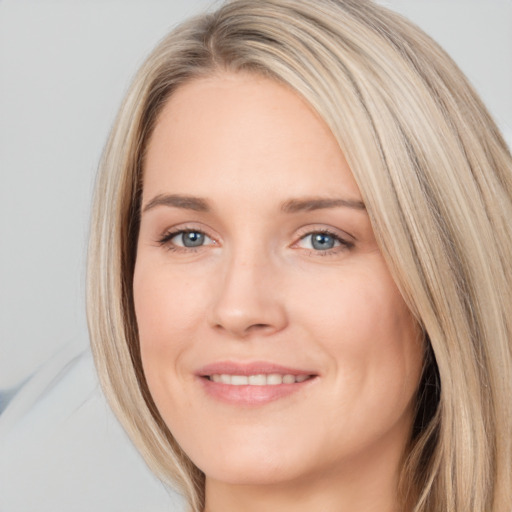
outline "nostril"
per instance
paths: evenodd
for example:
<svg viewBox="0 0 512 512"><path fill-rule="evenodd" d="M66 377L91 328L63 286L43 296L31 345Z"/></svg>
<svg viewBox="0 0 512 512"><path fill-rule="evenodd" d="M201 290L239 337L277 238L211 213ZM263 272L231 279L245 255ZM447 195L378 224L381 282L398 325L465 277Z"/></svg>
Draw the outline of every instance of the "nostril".
<svg viewBox="0 0 512 512"><path fill-rule="evenodd" d="M245 330L246 334L256 331L267 331L272 330L272 326L268 324L262 323L256 323L251 325Z"/></svg>
<svg viewBox="0 0 512 512"><path fill-rule="evenodd" d="M276 330L272 325L264 323L256 323L245 326L223 325L222 323L218 323L213 327L219 331L227 331L235 333L238 337L244 338L257 333L266 334Z"/></svg>

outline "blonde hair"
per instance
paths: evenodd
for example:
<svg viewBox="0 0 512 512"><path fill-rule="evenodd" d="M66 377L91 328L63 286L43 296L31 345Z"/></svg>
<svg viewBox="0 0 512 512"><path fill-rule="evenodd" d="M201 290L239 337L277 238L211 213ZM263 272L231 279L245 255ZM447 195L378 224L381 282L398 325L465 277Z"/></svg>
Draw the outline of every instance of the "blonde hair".
<svg viewBox="0 0 512 512"><path fill-rule="evenodd" d="M416 512L452 511L459 512L510 512L512 505L512 270L512 159L505 143L485 108L454 62L422 31L396 14L365 0L232 0L213 13L195 18L178 27L157 46L140 70L126 96L102 158L97 183L90 238L88 273L88 319L93 351L102 386L116 414L154 472L182 490L194 512L204 507L204 476L175 442L153 403L142 370L132 290L145 148L162 106L177 87L190 80L222 71L258 73L284 83L304 97L327 123L343 151L360 188L381 250L406 302L427 335L424 375L418 391L418 411L402 473L400 495L404 509Z"/></svg>

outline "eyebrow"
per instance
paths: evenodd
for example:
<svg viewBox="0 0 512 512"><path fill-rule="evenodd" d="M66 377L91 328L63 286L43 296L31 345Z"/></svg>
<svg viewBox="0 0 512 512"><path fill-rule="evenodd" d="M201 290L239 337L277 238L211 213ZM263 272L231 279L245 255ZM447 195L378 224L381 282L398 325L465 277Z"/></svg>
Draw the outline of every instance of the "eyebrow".
<svg viewBox="0 0 512 512"><path fill-rule="evenodd" d="M367 210L362 201L353 199L332 198L310 197L311 198L292 199L285 201L281 206L281 211L285 213L292 213L342 207L350 208L358 210ZM158 206L164 206L173 207L201 212L207 212L211 211L208 201L202 198L192 196L176 194L159 194L152 199L143 207L142 212L146 212Z"/></svg>
<svg viewBox="0 0 512 512"><path fill-rule="evenodd" d="M304 211L312 211L316 210L343 207L359 210L366 210L364 203L362 201L353 199L330 198L311 197L313 198L293 199L287 201L282 205L281 210L286 213L294 213Z"/></svg>
<svg viewBox="0 0 512 512"><path fill-rule="evenodd" d="M158 206L164 206L180 208L201 212L206 212L211 211L207 201L201 198L191 196L175 194L159 194L152 199L143 207L142 211L146 212Z"/></svg>

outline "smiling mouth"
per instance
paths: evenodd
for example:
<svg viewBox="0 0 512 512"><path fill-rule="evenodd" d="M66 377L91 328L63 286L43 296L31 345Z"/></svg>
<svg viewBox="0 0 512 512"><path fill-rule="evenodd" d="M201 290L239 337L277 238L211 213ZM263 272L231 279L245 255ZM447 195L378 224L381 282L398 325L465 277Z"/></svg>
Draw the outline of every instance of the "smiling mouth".
<svg viewBox="0 0 512 512"><path fill-rule="evenodd" d="M274 374L237 375L227 374L215 374L204 377L212 382L236 386L275 386L285 384L293 384L303 382L314 377L313 375L299 374L301 375L283 374L272 373Z"/></svg>
<svg viewBox="0 0 512 512"><path fill-rule="evenodd" d="M234 406L253 407L260 406L299 393L308 388L321 377L318 373L290 366L284 366L265 361L242 362L228 361L220 361L205 366L196 372L196 376L206 394L215 399Z"/></svg>

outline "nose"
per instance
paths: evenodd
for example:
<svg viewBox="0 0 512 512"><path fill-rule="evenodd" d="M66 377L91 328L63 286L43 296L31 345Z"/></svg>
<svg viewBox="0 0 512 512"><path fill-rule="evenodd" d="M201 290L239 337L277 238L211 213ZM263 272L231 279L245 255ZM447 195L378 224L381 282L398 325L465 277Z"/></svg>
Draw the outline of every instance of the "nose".
<svg viewBox="0 0 512 512"><path fill-rule="evenodd" d="M219 286L209 315L209 322L212 327L229 335L241 339L248 338L255 333L265 337L278 332L286 327L288 320L285 305L282 299L283 295L279 285L281 280L279 269L266 260L254 258L233 258L223 271L218 277Z"/></svg>

